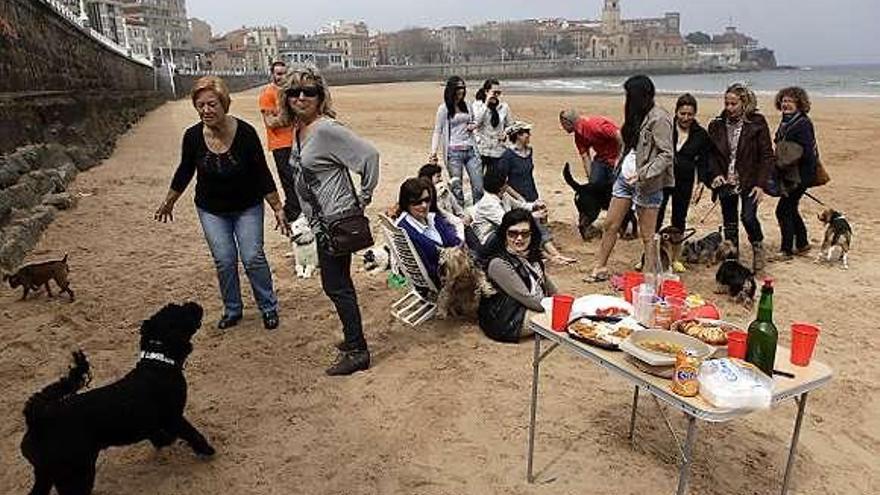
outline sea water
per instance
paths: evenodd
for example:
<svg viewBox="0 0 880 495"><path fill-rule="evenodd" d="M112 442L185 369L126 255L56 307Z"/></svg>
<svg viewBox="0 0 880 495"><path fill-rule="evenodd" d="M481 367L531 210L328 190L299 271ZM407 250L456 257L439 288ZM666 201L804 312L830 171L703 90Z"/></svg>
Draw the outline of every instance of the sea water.
<svg viewBox="0 0 880 495"><path fill-rule="evenodd" d="M689 92L695 95L717 95L734 82L744 83L761 96L772 96L781 88L794 85L803 87L811 96L841 98L880 98L880 65L840 65L830 66L804 67L762 71L671 75L650 75L659 93L673 95ZM625 76L590 76L585 77L532 80L514 80L502 81L506 89L517 91L554 91L570 93L605 93L622 94Z"/></svg>

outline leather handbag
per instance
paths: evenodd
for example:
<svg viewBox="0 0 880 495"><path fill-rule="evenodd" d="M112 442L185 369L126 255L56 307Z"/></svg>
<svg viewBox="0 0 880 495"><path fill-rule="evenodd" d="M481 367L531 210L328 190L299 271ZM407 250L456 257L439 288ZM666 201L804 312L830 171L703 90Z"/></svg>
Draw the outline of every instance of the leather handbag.
<svg viewBox="0 0 880 495"><path fill-rule="evenodd" d="M364 215L363 209L350 174L344 165L340 165L341 171L348 179L355 207L328 218L324 216L322 207L315 194L308 185L307 181L303 181L308 191L308 200L316 214L318 226L316 236L318 242L331 256L343 256L351 254L374 245L374 239L371 232L369 219ZM302 148L299 137L300 132L296 131L297 151L301 154Z"/></svg>

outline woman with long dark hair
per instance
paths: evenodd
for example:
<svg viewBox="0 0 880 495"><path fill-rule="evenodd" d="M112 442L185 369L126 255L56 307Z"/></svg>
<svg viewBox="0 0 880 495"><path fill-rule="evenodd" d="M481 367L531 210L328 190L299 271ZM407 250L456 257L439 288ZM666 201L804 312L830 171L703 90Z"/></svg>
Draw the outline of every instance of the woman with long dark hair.
<svg viewBox="0 0 880 495"><path fill-rule="evenodd" d="M654 104L655 86L648 76L638 75L628 79L623 85L626 93L625 112L625 121L621 131L624 143L623 157L620 161L612 191L612 198L604 224L604 229L596 265L587 281L601 281L610 278L607 263L618 236L618 232L625 216L635 203L640 233L644 245L645 261L643 268L648 274L654 271L655 249L653 240L659 207L663 198L663 189L674 186L673 165L672 118L665 110Z"/></svg>
<svg viewBox="0 0 880 495"><path fill-rule="evenodd" d="M709 123L708 132L713 146L709 163L713 191L720 198L723 220L724 239L733 242L739 253L739 220L741 220L753 249L753 272L759 272L764 268L765 258L763 243L764 236L757 214L758 207L763 197L763 190L767 188L769 175L775 165L775 158L772 147L769 128L765 117L758 112L757 99L754 93L744 85L737 83L727 88L724 97L724 108L721 114ZM738 211L740 204L742 208L740 216Z"/></svg>
<svg viewBox="0 0 880 495"><path fill-rule="evenodd" d="M688 211L697 177L704 183L708 174L708 157L711 147L707 132L696 119L697 101L691 94L687 93L680 96L676 103L673 132L674 154L674 168L675 186L670 189L664 189L664 196L658 214L657 231L663 226L666 205L671 197L672 200L671 225L681 232L685 230ZM675 267L675 271L683 271L684 266Z"/></svg>
<svg viewBox="0 0 880 495"><path fill-rule="evenodd" d="M464 205L464 196L462 188L463 172L466 168L471 185L472 202L476 203L482 195L482 166L476 150L473 133L476 126L473 111L465 100L466 88L464 80L458 76L452 76L447 80L444 92L444 102L439 105L437 109L429 159L431 163L438 163L438 151L442 143L447 168L450 178L450 186L454 195L461 205Z"/></svg>
<svg viewBox="0 0 880 495"><path fill-rule="evenodd" d="M775 213L779 224L781 235L780 252L773 261L786 261L792 259L794 255L806 255L810 250L810 246L806 226L799 211L799 202L806 192L806 189L815 183L817 163L817 147L814 126L808 115L811 107L811 103L807 92L799 87L787 87L778 92L775 99L775 106L782 114L782 119L776 132L775 141L777 145L784 141L797 143L803 149L803 153L797 163L792 165L797 167L800 182L793 190L787 191L779 199Z"/></svg>
<svg viewBox="0 0 880 495"><path fill-rule="evenodd" d="M477 94L473 105L476 127L475 136L476 144L483 166L484 175L497 164L505 151L505 130L512 122L508 104L501 99L502 93L499 81L495 79L487 79Z"/></svg>
<svg viewBox="0 0 880 495"><path fill-rule="evenodd" d="M497 290L496 294L481 299L478 313L480 327L488 337L501 342L517 342L527 335L527 311L543 312L542 299L556 293L556 288L545 272L542 257L541 238L538 231L538 226L531 212L523 209L513 209L505 214L499 227L484 251L487 262L487 277Z"/></svg>

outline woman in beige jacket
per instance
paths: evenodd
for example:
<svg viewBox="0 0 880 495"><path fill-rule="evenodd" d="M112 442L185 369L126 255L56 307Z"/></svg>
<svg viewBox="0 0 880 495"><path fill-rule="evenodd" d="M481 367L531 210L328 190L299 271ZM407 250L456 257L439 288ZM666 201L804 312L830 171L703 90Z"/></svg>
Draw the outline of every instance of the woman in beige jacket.
<svg viewBox="0 0 880 495"><path fill-rule="evenodd" d="M658 212L663 196L663 188L674 187L673 164L672 120L668 112L654 104L655 88L649 77L639 75L630 78L623 84L626 94L625 121L621 131L624 143L624 149L616 171L617 176L612 191L612 199L604 225L604 231L595 267L587 281L600 281L609 279L607 263L618 236L618 232L625 216L634 202L639 225L640 235L644 244L645 262L643 269L648 273L653 272L655 257L653 239Z"/></svg>

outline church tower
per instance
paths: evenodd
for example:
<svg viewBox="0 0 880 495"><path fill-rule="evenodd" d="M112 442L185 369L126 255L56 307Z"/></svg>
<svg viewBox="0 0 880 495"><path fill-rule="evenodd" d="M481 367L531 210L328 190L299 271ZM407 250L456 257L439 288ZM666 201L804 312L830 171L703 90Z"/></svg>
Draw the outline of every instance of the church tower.
<svg viewBox="0 0 880 495"><path fill-rule="evenodd" d="M618 33L621 29L621 23L620 0L605 0L602 15L602 30L604 34Z"/></svg>

